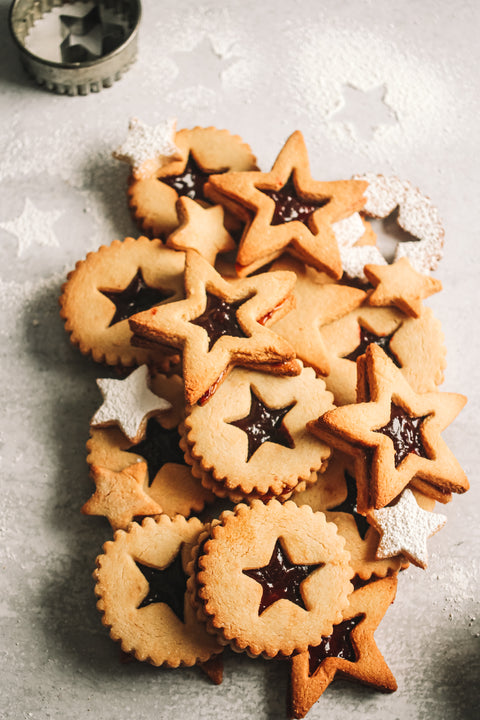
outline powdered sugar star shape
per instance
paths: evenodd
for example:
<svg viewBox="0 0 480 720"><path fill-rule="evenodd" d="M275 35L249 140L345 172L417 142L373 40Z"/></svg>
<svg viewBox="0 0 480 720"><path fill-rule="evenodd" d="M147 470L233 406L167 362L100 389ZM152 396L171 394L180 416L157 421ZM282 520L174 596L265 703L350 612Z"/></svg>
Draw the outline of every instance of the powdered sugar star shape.
<svg viewBox="0 0 480 720"><path fill-rule="evenodd" d="M152 127L137 118L132 118L129 123L127 139L112 155L118 159L127 162L132 166L135 177L142 177L150 174L168 161L181 158L181 153L175 144L176 120L172 119L166 120Z"/></svg>
<svg viewBox="0 0 480 720"><path fill-rule="evenodd" d="M372 140L377 129L382 125L392 125L397 123L398 119L394 110L386 103L385 98L387 90L384 84L368 90L363 90L353 85L346 84L343 89L344 103L332 116L334 122L343 121L355 127L358 135L368 141Z"/></svg>
<svg viewBox="0 0 480 720"><path fill-rule="evenodd" d="M237 56L226 57L221 53L216 51L210 38L204 36L200 42L190 51L183 51L173 54L173 59L179 70L176 80L175 91L181 90L195 86L201 86L212 90L216 92L221 90L221 80L223 72L241 58Z"/></svg>
<svg viewBox="0 0 480 720"><path fill-rule="evenodd" d="M104 397L104 402L92 418L91 423L92 427L102 427L117 424L132 443L136 444L144 437L147 421L152 415L171 409L171 403L152 392L148 386L148 368L145 364L133 371L125 380L103 379L97 379L97 383Z"/></svg>
<svg viewBox="0 0 480 720"><path fill-rule="evenodd" d="M396 505L372 511L369 516L381 534L381 539L375 556L379 559L393 557L401 553L407 556L412 563L422 568L427 568L427 538L432 535L443 527L447 519L445 515L431 513L420 508L412 491L407 488L403 492Z"/></svg>
<svg viewBox="0 0 480 720"><path fill-rule="evenodd" d="M0 227L14 235L18 241L18 256L21 257L29 247L35 245L55 247L59 245L58 239L52 228L59 218L63 215L63 211L57 210L45 211L38 209L27 197L22 213L14 220L0 223Z"/></svg>

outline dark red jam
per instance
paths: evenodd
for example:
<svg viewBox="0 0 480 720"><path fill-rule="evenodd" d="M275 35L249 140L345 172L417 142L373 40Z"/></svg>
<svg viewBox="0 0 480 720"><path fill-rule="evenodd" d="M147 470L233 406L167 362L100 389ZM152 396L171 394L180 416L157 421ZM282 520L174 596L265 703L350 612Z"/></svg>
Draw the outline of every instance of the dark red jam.
<svg viewBox="0 0 480 720"><path fill-rule="evenodd" d="M195 200L205 200L204 190L204 186L212 172L207 172L201 169L196 162L190 153L185 168L181 174L162 177L158 178L162 182L173 188L179 196L185 196ZM225 171L217 170L214 174L220 174Z"/></svg>
<svg viewBox="0 0 480 720"><path fill-rule="evenodd" d="M186 590L187 577L183 569L180 546L179 551L170 565L163 570L143 564L136 560L137 568L142 572L149 585L148 593L138 606L139 609L154 603L164 603L169 606L181 622L184 622L184 598Z"/></svg>
<svg viewBox="0 0 480 720"><path fill-rule="evenodd" d="M170 429L163 428L155 419L151 418L148 422L144 439L140 442L127 449L127 452L138 454L147 461L149 479L148 483L150 487L158 472L165 464L170 463L185 465L184 455L179 446L180 436L176 428Z"/></svg>
<svg viewBox="0 0 480 720"><path fill-rule="evenodd" d="M357 358L364 354L368 346L372 343L376 344L383 349L386 354L394 363L397 367L401 367L399 360L390 348L390 343L396 331L388 335L379 336L363 327L360 324L360 338L359 345L348 355L344 358L356 362Z"/></svg>
<svg viewBox="0 0 480 720"><path fill-rule="evenodd" d="M357 657L353 643L350 636L354 628L366 617L363 613L351 619L346 620L334 626L332 634L328 637L324 637L319 645L314 647L309 646L309 675L312 676L316 671L324 660L329 657L335 657L344 659L350 662L357 662Z"/></svg>
<svg viewBox="0 0 480 720"><path fill-rule="evenodd" d="M313 213L318 209L325 206L330 200L330 198L323 198L319 200L310 200L299 198L291 175L286 184L278 190L274 190L258 188L275 202L275 210L270 224L274 226L293 221L299 221L308 226L308 222Z"/></svg>
<svg viewBox="0 0 480 720"><path fill-rule="evenodd" d="M329 512L342 512L352 514L354 518L360 537L364 540L367 531L370 526L365 517L357 512L357 491L356 480L345 470L344 475L347 488L347 496L343 502L337 506L329 509Z"/></svg>
<svg viewBox="0 0 480 720"><path fill-rule="evenodd" d="M99 290L117 307L111 321L109 327L138 313L147 310L160 303L172 295L173 292L166 291L148 286L145 282L140 267L136 274L129 284L124 290L119 291Z"/></svg>
<svg viewBox="0 0 480 720"><path fill-rule="evenodd" d="M281 540L277 539L274 550L268 565L261 568L244 570L242 572L260 584L263 590L258 612L259 616L271 605L281 599L286 599L306 610L305 604L301 592L301 584L309 575L317 569L323 567L324 563L309 565L293 565L282 547Z"/></svg>
<svg viewBox="0 0 480 720"><path fill-rule="evenodd" d="M392 440L395 452L395 468L406 458L408 454L413 453L423 458L429 458L422 442L420 429L423 422L427 416L421 417L412 417L402 408L392 403L390 420L387 425L374 431L384 434Z"/></svg>
<svg viewBox="0 0 480 720"><path fill-rule="evenodd" d="M211 293L207 293L207 302L205 311L197 318L191 321L192 324L199 326L206 330L209 337L209 350L211 350L216 341L222 336L227 335L235 337L246 338L248 337L238 322L236 314L240 306L246 302L249 298L245 298L231 303Z"/></svg>
<svg viewBox="0 0 480 720"><path fill-rule="evenodd" d="M229 423L239 428L247 434L248 444L247 463L256 451L263 443L268 441L289 448L293 448L294 444L293 440L288 431L283 424L283 420L287 413L294 407L295 403L282 408L276 409L268 407L251 389L251 402L249 414L245 417Z"/></svg>

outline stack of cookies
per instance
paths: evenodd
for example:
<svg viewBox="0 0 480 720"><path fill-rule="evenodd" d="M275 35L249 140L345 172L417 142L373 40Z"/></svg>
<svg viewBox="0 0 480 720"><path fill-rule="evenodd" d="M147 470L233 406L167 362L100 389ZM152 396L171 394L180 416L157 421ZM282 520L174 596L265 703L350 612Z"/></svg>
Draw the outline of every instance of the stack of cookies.
<svg viewBox="0 0 480 720"><path fill-rule="evenodd" d="M92 419L87 459L96 489L81 511L106 517L116 533L98 558L94 575L99 609L113 639L137 659L171 667L201 665L215 683L221 682L223 648L269 658L288 658L291 665L290 715L303 718L337 674L388 692L397 684L374 640L374 632L395 597L398 573L412 563L427 568L427 539L447 521L434 507L469 489L465 474L441 434L466 403L462 395L438 391L446 363L441 325L422 301L442 287L430 274L442 256L443 228L433 203L408 183L374 174L330 183L312 179L304 139L298 131L288 138L270 172L260 172L250 148L237 136L211 127L177 131L172 121L151 128L136 119L116 156L132 165L127 198L144 235L105 246L81 260L69 275L60 299L61 313L72 342L98 362L117 368L117 377L97 380L104 400ZM371 220L393 214L409 239L399 243L390 265L380 251Z"/></svg>

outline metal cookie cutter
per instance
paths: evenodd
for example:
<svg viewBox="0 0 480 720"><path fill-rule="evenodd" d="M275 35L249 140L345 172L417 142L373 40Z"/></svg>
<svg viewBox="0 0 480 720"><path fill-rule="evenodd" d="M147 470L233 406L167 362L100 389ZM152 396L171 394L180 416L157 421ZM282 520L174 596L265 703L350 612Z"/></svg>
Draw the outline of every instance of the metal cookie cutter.
<svg viewBox="0 0 480 720"><path fill-rule="evenodd" d="M130 66L136 59L138 29L141 16L141 0L95 0L89 3L69 0L14 0L10 8L10 30L19 50L24 67L37 83L59 94L82 95L99 91L104 87L110 87ZM52 53L46 53L29 48L28 36L37 21L46 19L51 13L54 31L53 49L58 58L52 59ZM75 6L85 8L84 15L78 15ZM54 10L58 17L53 17Z"/></svg>

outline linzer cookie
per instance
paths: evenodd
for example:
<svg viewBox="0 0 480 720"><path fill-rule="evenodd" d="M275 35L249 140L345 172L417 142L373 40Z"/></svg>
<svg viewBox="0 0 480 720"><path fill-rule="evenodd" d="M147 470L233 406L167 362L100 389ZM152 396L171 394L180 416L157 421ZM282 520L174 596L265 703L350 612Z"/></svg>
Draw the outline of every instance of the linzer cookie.
<svg viewBox="0 0 480 720"><path fill-rule="evenodd" d="M159 240L150 241L147 237L127 238L122 242L116 240L109 246L103 246L97 251L88 254L85 260L78 262L74 270L69 273L60 298L61 314L72 343L78 346L82 353L91 354L94 360L112 365L120 364L126 366L151 362L161 364L165 356L157 347L154 351L131 346L131 334L127 319L133 314L162 303L175 301L183 296L183 275L185 254L165 248Z"/></svg>
<svg viewBox="0 0 480 720"><path fill-rule="evenodd" d="M197 405L188 409L185 426L188 453L185 458L192 463L194 474L201 478L203 485L221 497L227 497L237 502L244 498L280 496L284 498L295 488L313 481L312 474L322 469L330 454L329 447L311 436L306 424L333 407L331 394L326 392L324 382L316 377L312 368L305 368L299 376L288 378L276 377L266 373L235 368L212 397L204 406Z"/></svg>
<svg viewBox="0 0 480 720"><path fill-rule="evenodd" d="M275 259L287 249L308 264L336 278L342 277L342 268L338 247L332 225L340 221L363 208L365 200L363 192L367 186L366 182L356 180L329 182L316 181L311 177L307 150L301 133L296 131L287 140L269 173L255 172L233 172L211 176L205 187L206 196L232 210L246 225L240 243L237 258L237 271L240 276L245 276Z"/></svg>
<svg viewBox="0 0 480 720"><path fill-rule="evenodd" d="M82 508L83 513L91 515L105 515L114 528L126 527L127 523L138 516L165 513L172 517L178 513L187 516L194 512L199 512L214 498L193 475L179 446L179 425L183 419L183 383L178 376L167 377L153 371L150 389L158 396L166 399L171 405L171 409L149 419L142 437L135 442L130 439L116 426L102 428L92 427L87 445L89 453L87 458L96 487L95 493Z"/></svg>
<svg viewBox="0 0 480 720"><path fill-rule="evenodd" d="M370 343L365 352L365 372L368 379L369 401L343 406L327 412L316 421L309 424L310 429L320 438L355 457L355 468L357 487L357 505L360 512L382 508L394 500L411 481L417 478L422 481L422 492L428 494L431 487L434 499L439 499L436 490L447 493L463 493L469 488L468 481L458 462L441 436L441 432L449 425L464 406L466 398L460 394L435 392L418 393L412 389L398 368L378 345Z"/></svg>
<svg viewBox="0 0 480 720"><path fill-rule="evenodd" d="M187 578L185 572L191 549L203 527L196 517L189 520L179 516L173 520L163 515L156 520L148 517L141 525L134 523L130 525L127 532L120 530L115 533L114 540L104 544L104 553L97 558L97 570L93 573L96 583L95 592L98 597L97 607L102 614L102 622L109 629L112 639L119 641L124 652L131 653L139 660L170 667L187 666L206 661L222 651L222 647L197 619L194 611L185 596Z"/></svg>
<svg viewBox="0 0 480 720"><path fill-rule="evenodd" d="M281 374L299 374L301 367L295 359L294 349L284 339L265 327L290 310L294 301L292 293L296 275L289 272L268 273L232 282L225 281L204 258L191 249L186 253L185 276L185 300L169 303L168 309L157 307L131 317L129 321L132 332L151 341L181 349L186 400L190 404L210 397L234 365L259 367Z"/></svg>
<svg viewBox="0 0 480 720"><path fill-rule="evenodd" d="M307 650L308 645L319 643L322 637L331 633L334 624L341 620L352 588L350 581L352 574L343 540L338 536L335 524L327 523L322 513L314 513L306 506L299 508L292 502L281 503L272 499L267 505L256 499L251 505L237 505L234 512L223 512L219 523L212 525L209 537L203 539L189 567L189 587L200 616L206 619L209 629L216 633L222 643L228 643L237 651L246 651L254 656L290 655L295 651Z"/></svg>
<svg viewBox="0 0 480 720"><path fill-rule="evenodd" d="M250 171L256 169L256 161L249 146L237 135L213 127L203 128L197 127L190 130L184 129L177 132L172 140L180 155L180 159L172 158L170 162L156 163L156 154L151 162L143 162L141 175L134 173L128 191L130 206L138 223L144 231L155 237L166 237L178 227L179 221L176 208L177 198L186 196L200 203L210 204L204 193L204 185L212 173L223 173L229 171Z"/></svg>
<svg viewBox="0 0 480 720"><path fill-rule="evenodd" d="M322 638L321 643L291 657L291 677L290 710L294 718L303 718L335 678L337 676L357 681L382 691L391 692L397 690L397 684L374 639L374 633L389 607L394 602L397 586L397 576L392 576L372 582L354 591L350 597L350 603L341 621L335 625L331 634Z"/></svg>

